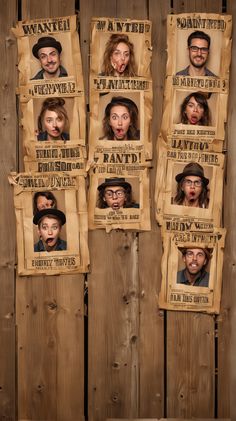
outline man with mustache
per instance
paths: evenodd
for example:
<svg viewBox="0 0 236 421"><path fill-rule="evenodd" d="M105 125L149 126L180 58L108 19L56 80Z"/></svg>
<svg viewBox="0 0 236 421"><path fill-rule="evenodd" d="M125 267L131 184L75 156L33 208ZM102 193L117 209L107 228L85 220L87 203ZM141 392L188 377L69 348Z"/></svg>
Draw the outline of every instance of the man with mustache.
<svg viewBox="0 0 236 421"><path fill-rule="evenodd" d="M68 76L66 69L61 65L60 55L62 51L61 43L54 38L49 36L39 38L37 43L33 46L32 51L33 55L39 60L42 68L31 80L48 79Z"/></svg>
<svg viewBox="0 0 236 421"><path fill-rule="evenodd" d="M53 208L48 208L37 212L34 216L33 223L38 226L38 230L39 240L34 246L34 252L41 252L48 251L46 252L65 250L67 249L67 245L66 241L62 240L60 237L61 230L66 221L65 214L61 211L57 209Z"/></svg>
<svg viewBox="0 0 236 421"><path fill-rule="evenodd" d="M208 287L209 283L209 273L205 270L211 257L209 249L205 248L196 248L180 248L182 255L183 261L185 264L185 268L177 273L177 284L180 284L190 286Z"/></svg>
<svg viewBox="0 0 236 421"><path fill-rule="evenodd" d="M188 46L188 50L190 63L186 68L176 73L177 76L193 76L191 77L207 76L216 77L216 75L209 70L206 66L207 61L209 56L210 44L211 41L210 36L202 31L195 31L189 35L187 42Z"/></svg>

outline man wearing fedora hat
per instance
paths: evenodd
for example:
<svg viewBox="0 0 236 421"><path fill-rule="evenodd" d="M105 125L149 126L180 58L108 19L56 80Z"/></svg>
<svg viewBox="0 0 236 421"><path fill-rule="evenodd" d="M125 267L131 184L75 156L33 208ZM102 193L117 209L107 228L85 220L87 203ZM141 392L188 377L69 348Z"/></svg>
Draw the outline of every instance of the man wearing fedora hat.
<svg viewBox="0 0 236 421"><path fill-rule="evenodd" d="M39 38L37 43L33 46L32 51L33 55L39 60L42 68L32 79L33 80L44 79L48 79L60 77L64 77L68 76L67 72L61 64L60 60L60 56L62 49L61 43L54 38L54 37L48 36Z"/></svg>
<svg viewBox="0 0 236 421"><path fill-rule="evenodd" d="M208 287L209 283L209 273L205 270L211 257L211 253L209 249L205 248L184 248L180 247L179 250L181 251L184 264L185 264L185 268L177 273L177 283L185 285L192 286Z"/></svg>
<svg viewBox="0 0 236 421"><path fill-rule="evenodd" d="M53 208L49 208L38 211L35 215L33 219L33 223L38 226L38 230L39 240L34 246L34 251L39 252L48 251L46 252L65 250L67 249L67 244L65 240L60 239L61 227L65 224L66 220L65 214L61 211L57 209Z"/></svg>
<svg viewBox="0 0 236 421"><path fill-rule="evenodd" d="M176 194L174 198L174 204L185 206L204 208L207 208L209 203L209 191L208 189L209 179L204 176L204 171L202 166L195 162L191 162L185 166L182 173L177 174L175 178L177 182L177 190Z"/></svg>
<svg viewBox="0 0 236 421"><path fill-rule="evenodd" d="M125 178L120 178L116 177L114 178L106 178L104 182L98 186L99 195L98 196L97 207L103 209L107 208L111 208L114 210L118 210L121 208L139 208L139 206L132 198L132 188L131 184L126 181Z"/></svg>

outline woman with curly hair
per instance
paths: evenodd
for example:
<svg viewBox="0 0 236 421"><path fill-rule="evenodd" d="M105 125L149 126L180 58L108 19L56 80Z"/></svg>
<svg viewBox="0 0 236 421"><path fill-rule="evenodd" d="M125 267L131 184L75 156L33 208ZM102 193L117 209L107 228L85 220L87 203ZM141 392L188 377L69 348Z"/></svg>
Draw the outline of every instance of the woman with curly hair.
<svg viewBox="0 0 236 421"><path fill-rule="evenodd" d="M181 105L181 123L184 124L199 125L206 126L210 125L210 115L208 103L205 95L199 92L195 92L190 94L186 97Z"/></svg>
<svg viewBox="0 0 236 421"><path fill-rule="evenodd" d="M131 99L124 97L113 97L110 103L106 106L105 111L105 115L103 119L103 129L104 135L99 139L114 140L140 140L140 132L138 128L138 108L136 104Z"/></svg>
<svg viewBox="0 0 236 421"><path fill-rule="evenodd" d="M40 113L38 117L38 131L37 138L39 141L64 140L64 141L69 140L69 121L68 117L67 112L64 106L66 101L62 98L54 97L44 99Z"/></svg>
<svg viewBox="0 0 236 421"><path fill-rule="evenodd" d="M134 48L133 44L129 41L129 37L124 34L112 34L106 44L105 50L103 58L102 73L100 73L104 76L119 76L132 77L136 76L136 69L134 53Z"/></svg>

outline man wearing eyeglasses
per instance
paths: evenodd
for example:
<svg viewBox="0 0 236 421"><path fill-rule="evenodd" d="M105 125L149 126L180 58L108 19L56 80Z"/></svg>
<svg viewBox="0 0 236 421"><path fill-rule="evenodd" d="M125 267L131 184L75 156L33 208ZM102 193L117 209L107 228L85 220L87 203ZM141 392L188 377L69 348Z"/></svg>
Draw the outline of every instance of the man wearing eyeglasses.
<svg viewBox="0 0 236 421"><path fill-rule="evenodd" d="M184 206L204 208L208 208L209 202L209 191L208 189L209 179L204 176L204 171L203 167L199 164L195 162L191 162L185 166L182 172L176 175L175 179L177 182L177 189L176 194L174 198L174 204Z"/></svg>
<svg viewBox="0 0 236 421"><path fill-rule="evenodd" d="M177 284L180 284L190 286L208 287L209 283L209 273L205 270L211 257L210 249L204 248L179 248L182 254L182 258L185 265L185 268L177 273Z"/></svg>
<svg viewBox="0 0 236 421"><path fill-rule="evenodd" d="M206 66L207 61L209 56L210 44L211 41L210 36L202 31L195 31L189 35L187 42L188 44L188 48L190 64L184 69L176 73L177 76L190 76L194 77L205 76L216 77L216 75L209 70Z"/></svg>
<svg viewBox="0 0 236 421"><path fill-rule="evenodd" d="M118 210L122 208L139 208L139 205L133 200L132 195L132 188L131 184L127 182L124 178L114 177L116 178L106 178L102 184L98 186L99 195L98 196L97 207L102 209L106 208L110 208L113 210Z"/></svg>

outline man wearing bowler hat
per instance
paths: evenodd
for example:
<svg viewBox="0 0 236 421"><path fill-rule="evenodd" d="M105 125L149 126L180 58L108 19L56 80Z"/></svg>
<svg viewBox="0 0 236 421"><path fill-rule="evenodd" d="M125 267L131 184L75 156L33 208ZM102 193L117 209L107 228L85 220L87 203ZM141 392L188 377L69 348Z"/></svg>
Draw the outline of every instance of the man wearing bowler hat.
<svg viewBox="0 0 236 421"><path fill-rule="evenodd" d="M102 184L98 186L99 195L98 196L97 207L102 209L107 208L111 208L114 210L118 210L122 208L139 208L139 206L132 198L132 188L131 184L127 182L124 178L114 177L116 178L106 178Z"/></svg>
<svg viewBox="0 0 236 421"><path fill-rule="evenodd" d="M177 283L180 284L190 286L208 287L209 283L209 273L205 270L211 257L211 251L206 248L194 248L196 247L184 248L180 247L179 249L182 254L183 261L185 265L185 268L177 273Z"/></svg>
<svg viewBox="0 0 236 421"><path fill-rule="evenodd" d="M33 223L38 226L38 230L39 240L34 246L34 252L41 252L48 251L46 252L65 250L67 249L67 245L66 241L62 240L60 237L62 226L66 223L66 219L65 214L61 211L57 209L53 208L48 208L37 212L34 216Z"/></svg>
<svg viewBox="0 0 236 421"><path fill-rule="evenodd" d="M49 36L39 38L37 43L33 46L32 51L33 55L39 60L42 68L32 79L33 80L44 79L48 79L68 76L67 72L61 64L60 60L60 56L62 49L61 43L54 38Z"/></svg>
<svg viewBox="0 0 236 421"><path fill-rule="evenodd" d="M174 204L184 206L204 208L208 208L209 202L209 191L208 189L209 179L204 176L204 170L202 166L195 162L191 162L185 166L182 172L176 175L175 179L177 182L177 190L176 194L174 198Z"/></svg>

